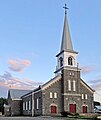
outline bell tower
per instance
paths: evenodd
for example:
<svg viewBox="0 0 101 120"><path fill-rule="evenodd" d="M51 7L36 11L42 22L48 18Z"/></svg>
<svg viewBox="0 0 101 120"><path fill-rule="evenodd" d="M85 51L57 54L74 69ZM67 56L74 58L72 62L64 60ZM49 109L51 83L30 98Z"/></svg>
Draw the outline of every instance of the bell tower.
<svg viewBox="0 0 101 120"><path fill-rule="evenodd" d="M67 16L67 12L66 10L68 9L65 3L65 7L62 8L65 8L65 13L64 24L62 36L62 39L60 52L56 55L57 59L57 65L55 73L56 77L59 74L61 74L61 87L62 103L62 111L69 111L69 105L68 107L67 102L68 104L72 103L72 104L76 103L77 96L79 100L80 98L80 69L78 68L77 57L78 52L74 51L73 48L73 47L70 35L68 21ZM68 103L67 101L68 99Z"/></svg>
<svg viewBox="0 0 101 120"><path fill-rule="evenodd" d="M56 55L57 59L57 65L55 73L57 75L59 73L61 73L61 70L64 68L71 69L73 69L71 70L76 69L77 65L77 56L78 52L74 51L73 48L71 39L69 29L68 21L67 17L67 13L66 9L68 9L65 3L65 7L63 7L65 10L65 12L64 25L63 30L62 39L60 52Z"/></svg>

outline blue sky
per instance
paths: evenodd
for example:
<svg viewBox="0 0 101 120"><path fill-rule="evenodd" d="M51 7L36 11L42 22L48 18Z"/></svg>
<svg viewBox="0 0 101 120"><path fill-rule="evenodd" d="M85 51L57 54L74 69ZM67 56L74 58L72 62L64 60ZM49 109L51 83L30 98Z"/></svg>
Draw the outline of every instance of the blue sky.
<svg viewBox="0 0 101 120"><path fill-rule="evenodd" d="M82 68L82 77L84 81L94 88L101 98L101 95L101 55L101 0L44 0L2 0L0 3L0 79L0 96L7 96L7 89L12 88L17 88L32 89L38 85L43 83L49 80L54 77L54 73L56 65L56 59L55 57L58 52L59 54L63 26L64 16L64 12L63 7L66 2L69 8L68 13L68 17L70 32L74 50L79 51L78 57L79 67Z"/></svg>

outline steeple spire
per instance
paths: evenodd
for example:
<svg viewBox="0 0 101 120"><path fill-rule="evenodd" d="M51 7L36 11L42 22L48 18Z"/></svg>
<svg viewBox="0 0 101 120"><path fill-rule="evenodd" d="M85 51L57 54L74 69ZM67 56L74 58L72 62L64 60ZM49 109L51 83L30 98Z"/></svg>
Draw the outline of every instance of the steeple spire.
<svg viewBox="0 0 101 120"><path fill-rule="evenodd" d="M60 53L56 55L57 59L57 64L56 71L55 72L57 76L57 74L63 72L61 70L65 69L64 68L68 70L72 70L76 71L77 69L77 58L76 60L78 52L74 51L72 45L72 43L70 35L68 23L67 14L67 8L68 10L66 3L64 7L63 7L65 10L65 15L64 24L62 37L61 48Z"/></svg>
<svg viewBox="0 0 101 120"><path fill-rule="evenodd" d="M62 39L61 48L60 52L64 50L74 51L73 50L73 49L70 35L68 23L67 14L67 8L68 10L66 3L64 7L63 7L65 10L65 14L64 25Z"/></svg>

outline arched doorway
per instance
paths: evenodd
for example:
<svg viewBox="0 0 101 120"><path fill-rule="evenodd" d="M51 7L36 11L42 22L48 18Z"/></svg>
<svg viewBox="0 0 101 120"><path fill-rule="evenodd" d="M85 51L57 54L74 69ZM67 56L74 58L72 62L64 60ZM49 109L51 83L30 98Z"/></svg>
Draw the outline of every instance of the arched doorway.
<svg viewBox="0 0 101 120"><path fill-rule="evenodd" d="M52 114L56 114L57 112L57 105L55 104L51 104L50 107L50 111Z"/></svg>
<svg viewBox="0 0 101 120"><path fill-rule="evenodd" d="M83 113L87 113L87 106L82 106L82 109Z"/></svg>
<svg viewBox="0 0 101 120"><path fill-rule="evenodd" d="M57 111L57 107L55 106L51 106L51 113L55 113L56 115Z"/></svg>
<svg viewBox="0 0 101 120"><path fill-rule="evenodd" d="M69 105L70 113L76 113L76 104L71 104Z"/></svg>

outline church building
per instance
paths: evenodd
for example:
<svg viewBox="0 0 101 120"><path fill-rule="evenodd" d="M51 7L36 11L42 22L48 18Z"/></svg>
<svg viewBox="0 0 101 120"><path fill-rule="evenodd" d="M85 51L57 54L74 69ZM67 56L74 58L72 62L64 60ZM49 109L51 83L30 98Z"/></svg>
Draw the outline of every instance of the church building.
<svg viewBox="0 0 101 120"><path fill-rule="evenodd" d="M94 91L94 90L82 80L80 75L81 73L81 69L79 68L77 58L78 52L76 52L73 48L72 41L70 35L68 21L67 17L66 6L65 7L65 13L63 30L62 37L61 47L59 52L56 56L57 60L56 69L54 73L55 73L55 77L49 81L35 89L24 94L21 95L19 99L15 98L17 99L10 100L9 105L11 116L13 112L13 115L28 115L32 116L43 115L60 115L62 111L67 111L71 113L92 113L94 108L93 103L94 95L93 97ZM15 104L19 106L17 107L15 107L14 103L13 105L11 104L14 100L15 102ZM9 93L8 100L11 99L10 90ZM20 99L20 104L16 104L16 101L19 101ZM11 108L15 108L16 113L14 113L13 109ZM19 112L17 112L17 108L21 108L19 110Z"/></svg>

